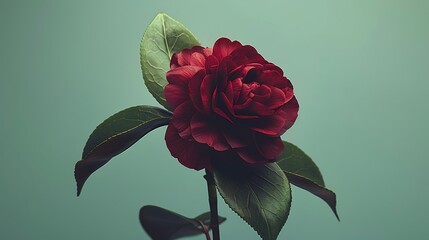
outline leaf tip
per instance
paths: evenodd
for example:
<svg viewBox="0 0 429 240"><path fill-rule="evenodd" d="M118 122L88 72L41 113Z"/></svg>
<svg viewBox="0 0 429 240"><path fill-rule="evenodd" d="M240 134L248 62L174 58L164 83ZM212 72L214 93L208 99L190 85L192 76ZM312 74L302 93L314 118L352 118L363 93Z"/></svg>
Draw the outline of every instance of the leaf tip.
<svg viewBox="0 0 429 240"><path fill-rule="evenodd" d="M77 187L76 196L79 197L80 196L83 185L81 185L78 183L77 182Z"/></svg>
<svg viewBox="0 0 429 240"><path fill-rule="evenodd" d="M339 223L340 222L341 222L339 215L335 206L333 209L332 207L332 210L335 216Z"/></svg>
<svg viewBox="0 0 429 240"><path fill-rule="evenodd" d="M327 190L331 192L333 196L333 200L330 202L327 201L328 204L335 216L338 221L339 222L340 222L340 218L338 213L337 210L336 206L337 204L337 200L335 192L334 192L330 190Z"/></svg>
<svg viewBox="0 0 429 240"><path fill-rule="evenodd" d="M88 178L90 173L88 173L86 169L82 166L82 160L81 160L76 163L74 173L75 180L76 182L77 190L76 194L78 198L79 197L81 193L83 186L85 182Z"/></svg>

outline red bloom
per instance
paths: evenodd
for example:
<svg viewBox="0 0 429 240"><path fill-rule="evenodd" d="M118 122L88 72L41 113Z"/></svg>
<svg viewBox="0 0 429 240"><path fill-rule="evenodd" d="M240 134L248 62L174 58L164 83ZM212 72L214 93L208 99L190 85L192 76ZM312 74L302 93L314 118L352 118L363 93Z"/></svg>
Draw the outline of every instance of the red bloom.
<svg viewBox="0 0 429 240"><path fill-rule="evenodd" d="M165 88L165 96L174 111L165 136L167 146L173 156L177 158L186 167L198 170L210 167L212 161L243 161L248 164L262 164L275 161L284 149L280 136L293 125L297 117L299 106L294 94L292 85L279 67L267 61L251 46L247 45L243 46L240 42L222 38L215 43L213 48L194 47L173 55L171 62L171 70L167 72L167 79L169 83Z"/></svg>

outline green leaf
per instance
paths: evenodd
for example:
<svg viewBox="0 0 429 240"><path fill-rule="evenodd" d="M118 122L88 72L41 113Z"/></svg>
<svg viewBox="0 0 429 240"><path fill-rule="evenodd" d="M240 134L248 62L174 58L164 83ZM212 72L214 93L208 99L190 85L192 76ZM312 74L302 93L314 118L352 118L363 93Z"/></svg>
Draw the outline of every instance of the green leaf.
<svg viewBox="0 0 429 240"><path fill-rule="evenodd" d="M325 186L323 178L319 169L309 156L296 146L288 142L283 141L284 146L284 150L280 157L278 158L277 163L281 167L283 171L294 174L299 175L311 180L317 184L321 186Z"/></svg>
<svg viewBox="0 0 429 240"><path fill-rule="evenodd" d="M291 192L289 183L284 173L276 163L270 163L262 166L234 165L214 163L213 169L215 181L221 195L230 208L235 212L253 228L263 239L268 240L276 239L287 219L289 213L291 202Z"/></svg>
<svg viewBox="0 0 429 240"><path fill-rule="evenodd" d="M280 167L285 173L291 184L292 184L308 191L317 196L326 202L332 210L338 220L339 220L339 216L336 209L336 196L334 192L326 188L324 182L322 175L319 170L319 169L309 156L296 146L288 142L283 141L285 148L284 152L282 153L277 162Z"/></svg>
<svg viewBox="0 0 429 240"><path fill-rule="evenodd" d="M139 216L140 222L143 228L152 239L161 240L177 239L177 238L193 236L205 233L204 228L209 229L210 223L210 212L207 212L192 219L162 208L155 206L145 206L141 208ZM226 219L226 218L219 216L219 224L223 223Z"/></svg>
<svg viewBox="0 0 429 240"><path fill-rule="evenodd" d="M77 195L79 196L85 182L92 173L105 164L112 158L126 150L146 134L160 126L167 125L171 118L171 113L165 110L156 107L148 106L136 106L124 110L117 113L108 118L95 129L88 139L82 154L82 160L78 161L75 166L75 177L77 184Z"/></svg>
<svg viewBox="0 0 429 240"><path fill-rule="evenodd" d="M141 64L144 80L147 87L150 92L161 105L170 110L171 109L164 96L164 88L167 83L166 77L166 73L170 68L170 60L173 53L179 52L185 48L191 48L200 44L193 34L183 25L166 14L164 13L159 13L149 25L146 30L142 39L140 48Z"/></svg>

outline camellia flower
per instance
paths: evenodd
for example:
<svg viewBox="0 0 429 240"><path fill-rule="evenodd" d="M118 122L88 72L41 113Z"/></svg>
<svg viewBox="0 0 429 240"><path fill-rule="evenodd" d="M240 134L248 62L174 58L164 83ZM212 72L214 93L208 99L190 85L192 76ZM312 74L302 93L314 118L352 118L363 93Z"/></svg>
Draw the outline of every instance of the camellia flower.
<svg viewBox="0 0 429 240"><path fill-rule="evenodd" d="M166 132L165 138L167 146L171 153L175 157L186 167L198 170L211 167L211 161L237 161L252 165L274 162L283 150L283 144L280 136L293 125L297 117L299 106L294 94L292 85L279 67L265 60L252 46L244 45L237 41L232 41L226 38L219 38L211 49L198 46L191 49L185 49L173 55L170 64L171 69L167 72L166 76L169 83L164 90L166 99L174 111Z"/></svg>
<svg viewBox="0 0 429 240"><path fill-rule="evenodd" d="M261 239L276 240L289 215L292 198L290 184L295 185L312 193L326 202L339 220L336 208L336 196L334 192L326 188L321 173L311 158L294 144L281 140L281 136L293 125L298 115L299 105L294 95L293 86L279 67L267 61L251 46L224 38L218 39L212 48L201 47L192 33L182 24L164 13L159 13L148 26L141 41L140 54L142 71L146 86L158 102L168 110L153 106L142 105L127 108L112 115L96 127L86 142L81 159L75 165L75 175L78 197L85 182L92 173L103 166L114 157L123 152L154 129L168 125L165 135L166 145L173 156L186 167L197 170L205 169L205 173L210 211L192 219L155 206L143 206L138 214L143 228L152 239L168 239L203 234L210 240L209 229L214 240L220 240L219 225L226 219L218 215L217 191L228 206L256 231ZM304 167L309 171L298 171ZM201 225L196 228L195 221Z"/></svg>

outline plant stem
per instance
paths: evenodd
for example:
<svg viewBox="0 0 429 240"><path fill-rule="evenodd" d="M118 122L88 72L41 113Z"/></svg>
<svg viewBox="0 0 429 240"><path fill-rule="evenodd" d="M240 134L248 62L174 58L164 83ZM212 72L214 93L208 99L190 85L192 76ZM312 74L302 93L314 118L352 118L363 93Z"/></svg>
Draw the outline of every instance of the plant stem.
<svg viewBox="0 0 429 240"><path fill-rule="evenodd" d="M203 231L206 238L206 240L211 240L209 233L209 230L207 226L201 221L196 219L196 221L198 221L201 226Z"/></svg>
<svg viewBox="0 0 429 240"><path fill-rule="evenodd" d="M210 226L212 230L212 232L213 240L220 240L219 226L218 219L217 198L217 193L215 184L213 174L210 170L206 169L206 175L203 177L206 179L207 183L208 190L208 194L211 217L210 222Z"/></svg>

